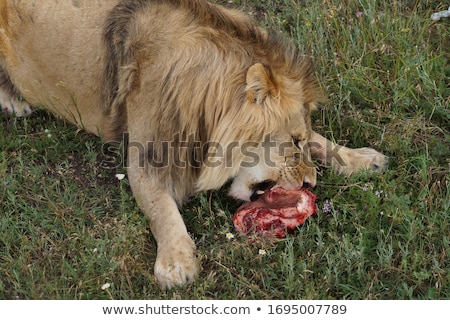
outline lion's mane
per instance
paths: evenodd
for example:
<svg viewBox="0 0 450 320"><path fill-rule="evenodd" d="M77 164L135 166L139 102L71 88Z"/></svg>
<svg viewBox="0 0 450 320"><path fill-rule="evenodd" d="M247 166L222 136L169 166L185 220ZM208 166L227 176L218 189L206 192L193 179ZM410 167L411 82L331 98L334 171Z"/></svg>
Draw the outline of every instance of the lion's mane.
<svg viewBox="0 0 450 320"><path fill-rule="evenodd" d="M147 131L146 139L155 143L150 150L146 149L142 156L163 159L166 151L156 146L159 142L171 141L171 149L179 149L178 156L190 163L201 162L208 152L208 143L215 142L225 146L233 142L248 141L260 142L266 134L280 130L301 106L320 101L320 95L311 62L300 49L278 32L262 30L251 18L201 0L171 0L167 1L149 0L123 0L111 11L107 19L103 35L107 55L104 69L102 93L103 111L111 123L111 131L104 135L107 140L117 140L127 129L127 102L136 90L148 90L146 105L140 106L142 114L147 120L143 129ZM236 157L231 168L210 168L201 166L152 168L161 181L170 181L175 198L180 202L188 190L200 190L220 187L226 180L235 175L241 159ZM263 65L273 86L268 92L258 92L258 84L247 82L246 73L255 62ZM161 22L152 22L147 19L163 19L166 11L171 11L165 29L156 28ZM271 98L264 99L270 94Z"/></svg>

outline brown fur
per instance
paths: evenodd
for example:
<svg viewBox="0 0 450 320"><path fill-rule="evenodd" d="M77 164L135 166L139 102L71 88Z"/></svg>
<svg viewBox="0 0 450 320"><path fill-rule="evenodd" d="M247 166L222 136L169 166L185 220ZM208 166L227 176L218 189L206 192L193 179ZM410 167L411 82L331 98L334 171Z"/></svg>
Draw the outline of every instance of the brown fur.
<svg viewBox="0 0 450 320"><path fill-rule="evenodd" d="M303 56L296 46L277 32L266 32L246 15L199 0L118 0L38 1L0 0L0 102L7 109L22 115L27 106L9 98L19 94L31 105L42 106L108 141L117 141L126 133L128 140L128 175L133 192L142 210L146 215L158 244L158 256L155 265L155 274L160 284L169 287L191 281L198 272L193 242L188 234L178 210L186 196L200 191L219 188L230 179L234 179L230 194L247 201L257 185L269 180L285 188L300 188L305 183L315 186L316 172L313 166L308 165L310 153L306 152L298 158L299 149L313 142L316 146L311 154L326 164L334 164L338 171L348 173L364 168L378 169L384 167L385 157L371 149L340 149L311 129L310 113L321 98L311 61ZM271 166L261 161L252 167L240 166L250 155L231 145L251 143L251 154L264 160L266 150L262 147L268 135L275 147L270 149ZM228 164L215 167L204 165L218 145L224 148L222 154L214 154ZM173 161L163 167L151 165L170 156L188 162L187 166L174 165ZM342 161L336 163L326 146L338 151ZM165 149L164 142L170 142L170 150Z"/></svg>

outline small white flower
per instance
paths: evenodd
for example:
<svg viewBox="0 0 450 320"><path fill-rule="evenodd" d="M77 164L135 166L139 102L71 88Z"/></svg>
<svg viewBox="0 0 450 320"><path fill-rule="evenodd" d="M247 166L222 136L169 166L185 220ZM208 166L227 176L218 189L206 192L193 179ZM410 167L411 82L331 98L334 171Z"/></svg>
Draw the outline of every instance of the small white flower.
<svg viewBox="0 0 450 320"><path fill-rule="evenodd" d="M111 286L111 284L109 283L105 283L101 288L103 291L109 289Z"/></svg>
<svg viewBox="0 0 450 320"><path fill-rule="evenodd" d="M234 234L231 233L227 233L226 236L226 238L230 240L234 238Z"/></svg>
<svg viewBox="0 0 450 320"><path fill-rule="evenodd" d="M119 180L123 180L125 178L125 174L116 174L116 178Z"/></svg>
<svg viewBox="0 0 450 320"><path fill-rule="evenodd" d="M49 138L53 137L52 136L51 131L49 129L45 129L44 132L47 136Z"/></svg>
<svg viewBox="0 0 450 320"><path fill-rule="evenodd" d="M267 254L266 250L263 249L259 249L259 255L263 255L263 256Z"/></svg>
<svg viewBox="0 0 450 320"><path fill-rule="evenodd" d="M99 252L98 251L98 248L94 248L93 251L95 253Z"/></svg>
<svg viewBox="0 0 450 320"><path fill-rule="evenodd" d="M375 195L379 197L382 197L384 191L382 190L378 191L375 191Z"/></svg>

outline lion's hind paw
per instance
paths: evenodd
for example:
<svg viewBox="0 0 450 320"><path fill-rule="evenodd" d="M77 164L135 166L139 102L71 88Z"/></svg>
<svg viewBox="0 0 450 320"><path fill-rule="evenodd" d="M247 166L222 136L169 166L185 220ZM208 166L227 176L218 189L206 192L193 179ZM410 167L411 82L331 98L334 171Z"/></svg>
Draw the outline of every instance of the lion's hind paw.
<svg viewBox="0 0 450 320"><path fill-rule="evenodd" d="M26 102L15 97L12 97L4 92L0 91L0 106L2 110L6 113L13 114L17 116L18 117L25 117L31 115L32 111L30 105Z"/></svg>

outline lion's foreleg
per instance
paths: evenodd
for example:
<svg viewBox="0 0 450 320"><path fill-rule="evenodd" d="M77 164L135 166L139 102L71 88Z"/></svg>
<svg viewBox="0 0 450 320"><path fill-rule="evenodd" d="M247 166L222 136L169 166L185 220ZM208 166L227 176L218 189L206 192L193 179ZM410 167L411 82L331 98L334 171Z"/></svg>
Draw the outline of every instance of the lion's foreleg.
<svg viewBox="0 0 450 320"><path fill-rule="evenodd" d="M338 173L351 174L359 170L368 169L375 171L379 171L385 168L387 161L386 156L370 148L351 149L334 143L317 133L313 131L308 143L310 155L315 159L316 159L324 165L331 165Z"/></svg>
<svg viewBox="0 0 450 320"><path fill-rule="evenodd" d="M193 281L198 272L198 266L195 253L195 244L188 234L184 223L175 201L167 190L163 190L160 186L156 185L153 178L147 173L145 168L139 167L139 154L129 149L129 164L128 173L131 187L134 195L141 209L148 218L152 232L156 240L158 248L154 270L156 278L162 287L169 288L187 283Z"/></svg>

